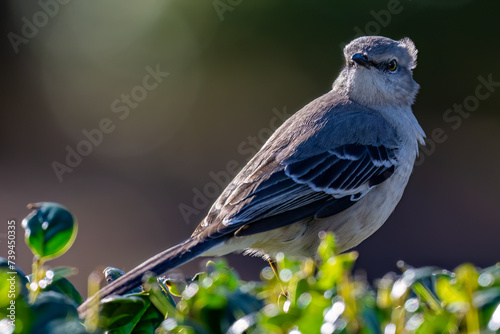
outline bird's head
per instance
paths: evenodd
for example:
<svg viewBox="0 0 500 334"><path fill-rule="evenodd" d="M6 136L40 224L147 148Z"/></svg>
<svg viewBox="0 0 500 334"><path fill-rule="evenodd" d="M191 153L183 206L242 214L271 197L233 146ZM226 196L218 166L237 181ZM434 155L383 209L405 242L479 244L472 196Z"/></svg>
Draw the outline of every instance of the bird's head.
<svg viewBox="0 0 500 334"><path fill-rule="evenodd" d="M334 89L347 94L353 100L367 106L383 106L387 105L402 106L409 106L413 103L419 88L418 84L414 81L412 71L416 66L417 50L413 42L408 37L397 41L385 37L375 36L366 36L355 39L344 48L345 66L334 84Z"/></svg>

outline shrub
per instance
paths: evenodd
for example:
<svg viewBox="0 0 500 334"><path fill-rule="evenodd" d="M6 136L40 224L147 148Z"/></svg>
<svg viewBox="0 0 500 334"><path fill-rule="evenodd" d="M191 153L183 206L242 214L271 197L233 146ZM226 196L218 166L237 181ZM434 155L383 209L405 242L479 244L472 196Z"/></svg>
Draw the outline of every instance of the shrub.
<svg viewBox="0 0 500 334"><path fill-rule="evenodd" d="M0 332L15 333L229 333L387 333L494 333L500 329L500 265L480 269L470 264L463 264L452 272L436 267L413 268L403 263L398 263L402 274L388 273L371 287L363 277L352 276L352 267L357 257L357 252L336 254L334 236L324 233L315 259L290 259L280 253L276 260L278 269L276 274L270 266L261 270L261 281L243 281L222 259L208 263L206 271L186 280L150 277L145 277L143 287L122 296L113 296L100 301L96 312L89 312L87 319L80 319L76 308L83 302L81 296L66 277L76 272L70 268L50 268L46 264L50 259L63 254L70 246L76 235L76 219L63 206L53 203L40 203L32 207L36 210L23 221L27 244L34 254L34 273L28 276L5 258L0 261L0 280L9 284L0 286ZM119 269L107 268L104 274L109 281L124 275ZM13 322L11 309L14 303L15 317Z"/></svg>

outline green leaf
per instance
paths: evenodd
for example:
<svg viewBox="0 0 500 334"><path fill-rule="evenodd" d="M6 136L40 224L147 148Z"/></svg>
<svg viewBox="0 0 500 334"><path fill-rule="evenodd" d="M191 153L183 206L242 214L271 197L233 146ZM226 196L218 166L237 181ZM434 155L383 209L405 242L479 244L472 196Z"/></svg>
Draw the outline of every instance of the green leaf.
<svg viewBox="0 0 500 334"><path fill-rule="evenodd" d="M443 313L427 313L425 314L423 323L416 329L415 334L423 334L446 333L457 333L458 325L458 319L451 314L442 312Z"/></svg>
<svg viewBox="0 0 500 334"><path fill-rule="evenodd" d="M142 294L111 297L101 301L101 311L99 314L99 326L107 331L111 334L152 333L161 323L164 319L163 315L149 300L148 296L142 292Z"/></svg>
<svg viewBox="0 0 500 334"><path fill-rule="evenodd" d="M149 298L154 305L163 315L165 317L168 315L172 316L176 313L175 302L169 292L167 287L165 286L161 280L153 276L150 276L142 281L145 281L144 286L145 291L149 294Z"/></svg>
<svg viewBox="0 0 500 334"><path fill-rule="evenodd" d="M3 282L0 285L0 315L4 314L3 313L3 308L9 305L11 300L17 299L19 295L28 296L28 292L27 288L28 280L22 271L14 264L10 263L5 259L0 257L0 282Z"/></svg>
<svg viewBox="0 0 500 334"><path fill-rule="evenodd" d="M55 203L44 202L42 203L31 204L27 207L34 210L23 220L22 225L25 230L25 239L26 243L35 256L39 256L43 261L58 257L66 252L71 246L76 238L77 230L77 223L76 219L66 208L59 204Z"/></svg>
<svg viewBox="0 0 500 334"><path fill-rule="evenodd" d="M115 296L101 300L101 310L99 314L99 326L107 330L111 330L126 326L131 326L131 331L139 321L141 317L149 306L150 302L146 296L132 295L128 295L126 296Z"/></svg>
<svg viewBox="0 0 500 334"><path fill-rule="evenodd" d="M57 320L69 322L72 321L79 321L77 309L76 310L77 305L71 300L62 294L51 291L49 292L41 292L31 307L33 318L31 324L31 328L37 329L37 333L51 333L50 329L53 324L52 321Z"/></svg>
<svg viewBox="0 0 500 334"><path fill-rule="evenodd" d="M134 327L131 333L136 334L145 334L154 333L155 329L159 327L161 323L164 319L164 317L154 305L150 304L149 306L142 315L139 320Z"/></svg>
<svg viewBox="0 0 500 334"><path fill-rule="evenodd" d="M468 300L467 295L461 286L457 284L455 280L451 280L447 278L443 277L437 280L436 287L436 291L440 299L447 304L451 304L457 302L467 302Z"/></svg>
<svg viewBox="0 0 500 334"><path fill-rule="evenodd" d="M166 278L168 279L163 280L164 284L168 287L170 293L176 297L180 297L188 284L185 281L181 280L176 280L170 279Z"/></svg>
<svg viewBox="0 0 500 334"><path fill-rule="evenodd" d="M79 306L83 301L83 300L80 294L73 285L68 279L58 274L54 274L53 278L52 278L50 283L44 288L42 288L42 291L53 291L58 292L64 295L73 301Z"/></svg>

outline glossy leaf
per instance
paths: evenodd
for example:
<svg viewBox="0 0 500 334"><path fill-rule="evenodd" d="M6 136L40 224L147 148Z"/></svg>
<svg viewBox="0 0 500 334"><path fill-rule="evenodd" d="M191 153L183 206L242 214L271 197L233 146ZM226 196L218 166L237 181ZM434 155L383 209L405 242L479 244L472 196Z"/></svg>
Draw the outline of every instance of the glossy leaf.
<svg viewBox="0 0 500 334"><path fill-rule="evenodd" d="M120 327L129 326L135 327L150 304L150 302L146 296L130 295L126 296L115 296L101 300L101 310L99 316L99 326L108 330L113 330Z"/></svg>
<svg viewBox="0 0 500 334"><path fill-rule="evenodd" d="M77 223L76 218L65 208L61 204L45 202L43 203L30 204L28 207L35 210L32 212L23 220L22 225L25 230L25 239L26 243L33 253L41 259L46 260L60 256L70 248L76 238L77 230Z"/></svg>

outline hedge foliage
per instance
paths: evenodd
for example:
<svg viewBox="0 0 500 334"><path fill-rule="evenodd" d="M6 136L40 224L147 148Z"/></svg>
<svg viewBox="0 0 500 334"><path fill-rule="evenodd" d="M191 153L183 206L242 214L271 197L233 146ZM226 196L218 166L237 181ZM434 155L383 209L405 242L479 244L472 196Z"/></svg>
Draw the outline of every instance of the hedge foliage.
<svg viewBox="0 0 500 334"><path fill-rule="evenodd" d="M107 298L89 312L85 319L80 319L77 308L82 302L82 297L67 278L76 272L71 268L51 268L46 261L63 254L71 245L76 235L76 219L61 205L54 203L38 203L23 223L26 230L25 241L34 254L33 274L27 276L8 259L0 260L0 280L7 283L0 286L0 333L110 333L114 334L137 333L317 333L382 333L387 334L410 333L498 333L500 328L500 264L480 270L471 264L463 264L452 272L436 267L413 268L403 263L398 263L401 273L389 273L371 285L361 276L353 275L352 268L357 256L356 252L337 254L333 235L324 233L315 259L291 259L280 254L276 260L278 269L276 274L270 266L261 270L261 281L244 281L222 260L208 263L207 270L190 279L171 279L163 277L145 277L143 286L125 295ZM106 268L105 275L109 282L124 274L119 269Z"/></svg>

